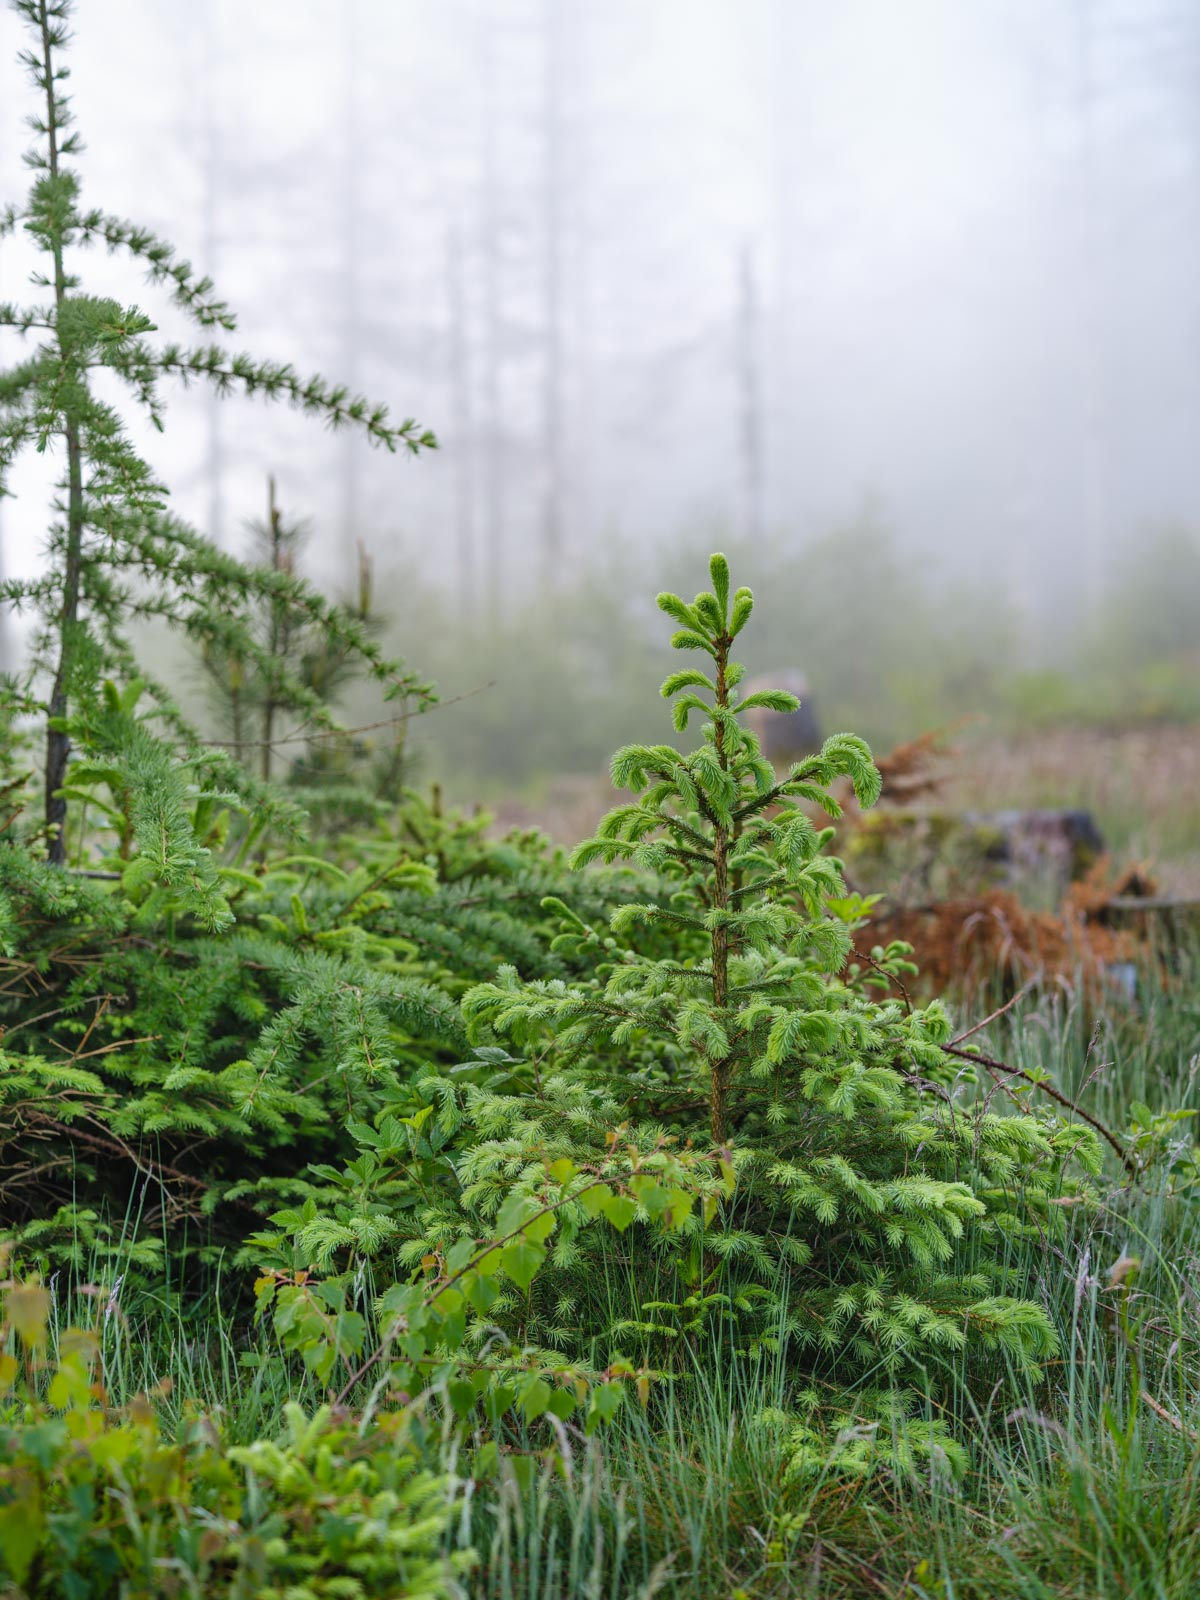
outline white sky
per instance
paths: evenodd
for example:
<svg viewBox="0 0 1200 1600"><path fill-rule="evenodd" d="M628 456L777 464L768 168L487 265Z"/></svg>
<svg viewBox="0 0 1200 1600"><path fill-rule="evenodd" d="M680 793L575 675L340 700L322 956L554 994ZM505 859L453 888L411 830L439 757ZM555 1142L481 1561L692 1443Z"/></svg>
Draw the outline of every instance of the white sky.
<svg viewBox="0 0 1200 1600"><path fill-rule="evenodd" d="M764 431L765 498L771 527L800 540L877 494L913 548L968 567L1003 556L1005 581L1029 588L1078 562L1100 533L1110 549L1150 517L1196 516L1200 500L1200 203L1199 30L1172 0L598 0L79 0L72 86L84 137L85 200L152 225L213 270L240 315L244 347L354 381L437 430L445 449L437 460L395 461L327 439L314 421L233 403L220 426L221 496L211 492L209 409L192 395L171 406L168 436L150 445L184 512L204 526L217 502L227 544L263 501L266 472L277 472L286 505L316 519L319 569L334 579L347 574L347 458L354 473L353 517L383 561L444 577L453 569L456 495L466 495L476 550L486 527L485 423L501 429L505 539L519 553L535 543L546 472L544 450L542 50L548 4L560 7L564 458L570 484L567 538L580 551L615 529L642 539L741 516L738 257L752 253L760 301L753 337ZM21 192L26 93L14 58L21 25L0 9L0 198ZM499 419L487 419L484 156L491 143L501 220ZM36 463L3 513L8 571L36 564L42 513ZM446 265L453 236L463 255L468 427L459 429ZM347 331L346 176L359 198L355 335ZM1090 18L1093 136L1090 168L1081 123L1080 17ZM132 275L97 266L95 282L159 311ZM27 260L0 248L0 296L20 298ZM1098 520L1086 485L1099 460L1104 513Z"/></svg>

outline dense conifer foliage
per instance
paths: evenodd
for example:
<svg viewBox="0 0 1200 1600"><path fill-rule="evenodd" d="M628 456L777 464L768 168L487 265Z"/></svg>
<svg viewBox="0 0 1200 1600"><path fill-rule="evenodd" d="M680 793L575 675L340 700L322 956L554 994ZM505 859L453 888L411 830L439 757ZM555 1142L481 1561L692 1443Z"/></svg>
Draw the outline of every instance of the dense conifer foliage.
<svg viewBox="0 0 1200 1600"><path fill-rule="evenodd" d="M465 996L464 1013L478 1036L486 1029L538 1060L542 1089L519 1100L481 1089L466 1113L488 1135L471 1154L475 1191L521 1181L521 1141L531 1130L573 1156L617 1119L635 1141L670 1135L693 1146L707 1142L737 1173L736 1197L695 1233L668 1294L645 1281L647 1307L626 1322L627 1334L675 1336L701 1305L824 1370L899 1372L956 1350L1001 1351L1019 1367L1054 1353L1055 1337L1040 1307L1004 1294L1009 1240L1034 1226L1054 1232L1067 1173L1097 1168L1096 1143L1053 1114L1006 1116L968 1110L962 1060L945 1053L952 1031L945 1009L876 998L868 985L882 970L902 974L906 951L897 947L849 967L857 906L810 810L840 815L834 786L847 779L860 805L877 799L880 780L861 739L840 734L778 778L741 719L758 704L791 710L791 695L737 693L743 674L730 649L752 615L750 591L731 593L727 563L720 554L711 561L713 588L690 603L663 593L658 604L677 624L674 646L706 657L709 670L683 668L662 684L680 734L696 712L704 718L702 743L684 756L671 744L626 746L612 758L613 782L634 792L575 853L575 865L626 857L667 881L667 897L617 908L606 934L569 915L556 947L591 955L589 981L523 980L512 966ZM639 928L653 930L659 948L638 948Z"/></svg>
<svg viewBox="0 0 1200 1600"><path fill-rule="evenodd" d="M974 1048L1010 1007L956 1033L945 1003L912 1004L908 945L861 948L870 896L849 889L834 849L845 808L873 805L882 781L864 740L844 732L779 772L763 756L746 714L796 707L787 693L744 693L739 651L755 608L718 553L696 598L657 597L692 665L666 678L673 741L624 745L611 761L619 801L570 859L536 833L507 833L407 787L339 784L336 763L288 785L270 759L284 708L311 734L333 730L331 682L357 673L419 708L432 691L377 648L368 607L328 603L296 577L294 531L271 509L264 562L241 566L177 521L94 378L102 366L159 420L158 382L174 374L288 399L395 447L433 440L338 390L219 350L152 346L143 314L86 296L67 268L67 249L92 241L133 253L202 325L230 326L209 285L141 230L81 208L62 84L67 0L14 0L35 42L26 62L44 97L31 200L0 223L26 226L48 260L41 308L0 307L0 320L43 342L0 382L0 477L25 446L52 448L65 462L40 579L6 584L0 599L39 618L31 673L0 700L0 1518L0 1595L18 1597L177 1595L340 1600L817 1593L828 1545L841 1595L873 1592L994 1597L993 1570L962 1587L944 1555L893 1556L904 1514L926 1534L932 1512L1004 1564L1036 1554L1028 1600L1057 1595L1060 1546L1030 1540L1034 1498L1054 1494L1073 1555L1093 1547L1098 1593L1183 1598L1196 1518L1194 1305L1177 1281L1195 1259L1199 1162L1184 1107L1152 1108L1150 1048L1110 1033L1141 1077L1128 1134L1075 1105L1099 1024L1078 1005L1011 1066ZM227 752L202 743L160 683L136 669L129 625L167 615L203 650L236 729ZM1173 952L1137 1030L1177 1063L1174 1099L1193 1093L1200 1040L1184 955ZM1140 1421L1148 1409L1172 1493L1146 1508ZM42 796L25 766L26 739L46 736ZM1114 1588L1119 1556L1155 1580ZM1070 1064L1070 1090L1050 1084L1045 1062Z"/></svg>
<svg viewBox="0 0 1200 1600"><path fill-rule="evenodd" d="M667 678L676 734L700 713L701 743L626 746L613 757L613 779L629 792L568 864L535 836L489 837L485 817L465 818L410 793L398 809L315 849L244 829L240 800L190 791L160 740L148 740L144 768L105 766L104 749L138 750L137 689L88 688L89 756L73 763L75 797L101 816L89 855L99 877L66 872L17 840L17 816L1 854L5 1119L0 1155L11 1261L6 1381L28 1425L95 1440L86 1469L58 1446L33 1458L19 1428L0 1491L11 1531L0 1547L17 1581L56 1582L33 1500L61 1523L111 1457L125 1462L124 1490L214 1593L259 1556L241 1542L254 1515L233 1509L231 1468L263 1474L283 1527L354 1447L336 1413L289 1411L285 1437L198 1455L194 1432L166 1444L153 1402L101 1418L90 1383L116 1298L170 1280L181 1315L200 1309L213 1264L232 1255L244 1283L230 1335L253 1370L355 1412L395 1539L354 1538L368 1594L415 1572L439 1595L457 1584L443 1512L456 1490L420 1476L429 1416L472 1437L476 1477L568 1425L594 1437L637 1395L651 1413L707 1371L776 1372L776 1402L754 1425L779 1450L789 1484L966 1470L965 1442L938 1412L962 1410L963 1397L1034 1382L1061 1347L1057 1324L1013 1264L1030 1244L1064 1245L1100 1160L1093 1129L1029 1099L1002 1115L978 1094L944 1007L908 1004L908 948L854 949L863 901L846 891L825 820L878 796L879 779L863 741L842 734L780 775L741 722L764 696L743 696L731 649L754 605L713 556L711 592L658 602L678 626L673 642L712 663ZM103 1315L47 1352L45 1283L78 1302L96 1275L109 1283ZM133 812L157 783L175 820L156 856L140 840ZM211 1517L214 1495L234 1519L227 1542L196 1555L188 1519ZM117 1572L123 1524L103 1523L88 1547L96 1572ZM154 1489L173 1462L192 1488L168 1516ZM317 1594L344 1569L292 1542ZM286 1547L271 1545L259 1571L282 1582ZM350 1491L335 1515L351 1530L364 1510Z"/></svg>

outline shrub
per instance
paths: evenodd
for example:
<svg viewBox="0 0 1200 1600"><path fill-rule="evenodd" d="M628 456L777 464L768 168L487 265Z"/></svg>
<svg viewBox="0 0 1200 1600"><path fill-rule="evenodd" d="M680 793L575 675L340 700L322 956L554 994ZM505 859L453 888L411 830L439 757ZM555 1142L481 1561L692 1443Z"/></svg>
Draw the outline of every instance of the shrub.
<svg viewBox="0 0 1200 1600"><path fill-rule="evenodd" d="M359 1155L350 1127L414 1105L413 1085L439 1060L450 1067L467 1048L457 998L507 959L536 974L564 978L582 970L570 955L549 950L555 919L541 901L568 888L566 863L536 835L490 838L486 814L466 819L412 793L371 833L342 834L317 853L272 851L253 873L238 864L214 866L210 893L226 906L226 924L212 930L164 884L145 880L120 853L131 794L114 795L99 795L111 812L112 850L89 858L100 879L65 874L16 844L0 845L0 1025L5 1032L0 1079L0 1163L6 1222L45 1270L106 1255L109 1224L131 1208L149 1246L184 1254L236 1245L276 1207L330 1194L328 1183L308 1169ZM581 907L598 918L649 887L637 873L590 874ZM218 860L232 805L184 795L186 832L212 841Z"/></svg>
<svg viewBox="0 0 1200 1600"><path fill-rule="evenodd" d="M878 970L902 972L901 948L846 966L859 909L811 812L840 815L832 785L847 778L864 806L876 799L880 781L862 740L842 733L779 778L740 719L757 704L790 710L796 702L785 694L738 695L743 672L730 650L753 610L748 589L731 594L726 560L711 561L713 588L690 603L665 593L658 604L677 624L673 645L706 659L663 683L680 734L696 712L705 719L701 744L684 756L671 744L626 746L612 759L614 784L633 791L575 854L575 865L627 859L668 883L669 898L617 908L605 933L567 912L553 948L591 965L584 981L522 977L512 965L465 995L463 1010L483 1059L453 1093L442 1080L421 1086L460 1145L461 1196L414 1211L423 1233L414 1253L453 1236L465 1213L487 1216L550 1158L593 1159L616 1124L630 1148L651 1148L665 1133L731 1164L737 1190L714 1216L689 1218L686 1248L669 1259L635 1244L620 1262L622 1293L634 1299L617 1324L622 1336L677 1350L706 1322L732 1327L738 1348L783 1345L793 1359L845 1383L866 1370L900 1375L998 1358L1031 1371L1057 1348L1050 1321L1037 1303L1005 1294L1009 1243L1033 1229L1061 1233L1063 1210L1052 1205L1072 1169L1094 1169L1100 1160L1092 1134L1048 1112L1007 1116L971 1106L971 1067L950 1050L952 1027L940 1003L919 1009L873 992ZM545 1275L532 1302L511 1307L522 1327L568 1343L613 1322L594 1301L607 1267L581 1232L563 1231L556 1250L560 1276ZM499 1040L516 1054L503 1083L489 1082L482 1065Z"/></svg>
<svg viewBox="0 0 1200 1600"><path fill-rule="evenodd" d="M38 1285L8 1282L0 1290L0 1444L0 1562L19 1595L67 1600L170 1595L255 1600L359 1596L395 1600L445 1600L461 1591L455 1577L471 1558L442 1556L443 1535L452 1510L452 1483L424 1468L404 1415L396 1413L361 1427L323 1407L310 1416L294 1403L286 1405L282 1435L238 1447L224 1444L214 1418L193 1408L177 1439L165 1436L150 1396L113 1408L96 1378L98 1340L89 1332L69 1329L61 1335L58 1361L46 1363L48 1292Z"/></svg>

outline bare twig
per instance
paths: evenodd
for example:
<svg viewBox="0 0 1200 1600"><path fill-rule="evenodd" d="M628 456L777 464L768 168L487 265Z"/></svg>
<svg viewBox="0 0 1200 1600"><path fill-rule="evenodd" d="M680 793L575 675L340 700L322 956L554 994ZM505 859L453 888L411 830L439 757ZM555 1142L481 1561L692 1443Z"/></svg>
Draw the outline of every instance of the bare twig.
<svg viewBox="0 0 1200 1600"><path fill-rule="evenodd" d="M979 1052L964 1050L953 1044L944 1044L939 1048L954 1057L983 1066L995 1075L1019 1078L1050 1097L1094 1128L1116 1152L1126 1169L1132 1174L1136 1173L1137 1165L1116 1136L1098 1119L1083 1109L1050 1083L1036 1078L1025 1070Z"/></svg>
<svg viewBox="0 0 1200 1600"><path fill-rule="evenodd" d="M1140 1391L1140 1398L1162 1419L1187 1438L1194 1444L1200 1444L1200 1434L1185 1424L1147 1392L1143 1387Z"/></svg>
<svg viewBox="0 0 1200 1600"><path fill-rule="evenodd" d="M911 1014L913 1008L908 990L900 978L871 956L859 951L856 946L851 946L851 952L855 958L864 962L891 983L899 990L902 997L906 1012Z"/></svg>
<svg viewBox="0 0 1200 1600"><path fill-rule="evenodd" d="M1005 1003L982 1020L958 1035L950 1041L950 1045L958 1045L982 1030L1014 1008L1030 991L1038 982L1038 975L1035 974Z"/></svg>
<svg viewBox="0 0 1200 1600"><path fill-rule="evenodd" d="M453 706L495 686L495 679L450 698L438 701L427 709L407 712L374 722L349 728L334 727L290 734L268 741L271 749L324 739L339 739L395 726L419 716L427 716L433 711ZM261 749L265 742L261 739L240 740L210 739L201 742L204 746L222 748L228 750Z"/></svg>

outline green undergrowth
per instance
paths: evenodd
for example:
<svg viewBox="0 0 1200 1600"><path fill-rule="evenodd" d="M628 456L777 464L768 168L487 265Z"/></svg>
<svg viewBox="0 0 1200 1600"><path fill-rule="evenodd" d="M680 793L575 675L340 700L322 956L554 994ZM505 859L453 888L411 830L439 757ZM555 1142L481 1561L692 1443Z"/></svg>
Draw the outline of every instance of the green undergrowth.
<svg viewBox="0 0 1200 1600"><path fill-rule="evenodd" d="M40 571L0 585L0 603L32 616L27 660L0 684L0 1591L3 1600L222 1596L287 1600L815 1596L1190 1596L1196 1573L1196 964L1186 947L1147 962L1135 1009L1097 1011L1066 987L1031 989L974 1026L940 997L914 1004L915 954L902 942L864 949L873 897L849 890L833 844L845 794L869 809L883 781L863 738L844 731L777 771L753 733L761 712L795 712L798 701L749 675L761 617L719 553L695 598L659 593L679 665L660 686L661 728L625 721L622 687L642 678L628 623L650 609L627 582L515 621L527 669L560 623L579 647L551 665L556 718L522 711L556 772L613 716L625 738L610 765L618 802L572 856L406 789L408 719L436 704L432 685L380 648L366 565L356 603L326 601L294 572L299 535L272 501L259 564L237 562L177 519L127 428L132 410L163 427L169 380L281 399L389 449L424 454L434 436L340 386L210 345L160 344L145 311L88 293L80 245L103 242L213 335L233 332L233 314L162 239L82 203L66 77L72 0L17 0L34 100L30 195L0 211L0 243L21 229L43 256L40 305L0 304L20 357L0 374L0 486L27 449L57 460ZM942 665L955 655L945 628L890 576L877 540L849 615L821 594L821 552L804 557L801 590L774 590L770 628L824 660L834 639L854 638L856 695L874 705L905 641ZM223 707L226 747L208 742L134 653L149 621L182 631ZM381 760L335 714L339 695L372 685L393 708ZM493 721L473 754L501 776L517 749L502 718Z"/></svg>
<svg viewBox="0 0 1200 1600"><path fill-rule="evenodd" d="M0 1340L0 1553L11 1595L648 1596L1156 1596L1181 1600L1194 1573L1199 1365L1194 1331L1200 1173L1192 1132L1200 1042L1196 952L1178 944L1146 964L1136 1005L1098 1009L1068 985L1032 990L979 1028L908 998L912 951L861 946L869 903L847 891L831 847L841 785L870 806L880 781L864 742L846 733L779 773L765 762L742 714L790 697L747 693L732 651L754 608L715 555L709 592L658 597L690 665L667 678L673 741L623 747L612 762L621 801L569 862L535 834L492 838L486 817L445 812L437 795L366 804L357 822L256 810L136 716L137 695L101 686L97 718L78 722L71 865L52 866L22 818L20 782L0 845L0 1186L6 1235Z"/></svg>

